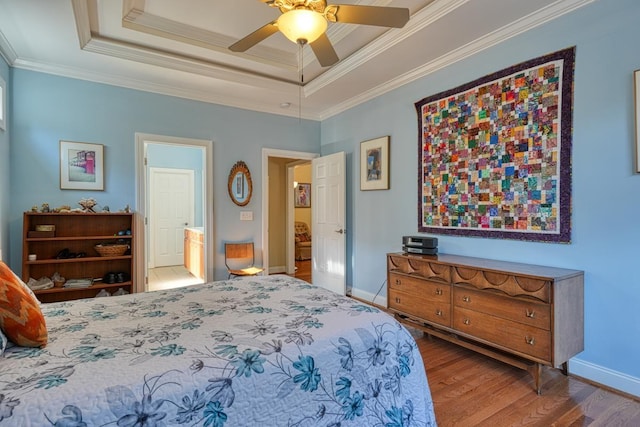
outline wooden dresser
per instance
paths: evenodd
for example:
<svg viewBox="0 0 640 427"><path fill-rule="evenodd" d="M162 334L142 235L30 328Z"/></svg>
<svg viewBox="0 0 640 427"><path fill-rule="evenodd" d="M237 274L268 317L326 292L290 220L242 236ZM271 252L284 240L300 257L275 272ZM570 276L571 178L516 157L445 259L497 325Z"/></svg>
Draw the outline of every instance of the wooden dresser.
<svg viewBox="0 0 640 427"><path fill-rule="evenodd" d="M428 256L400 253L387 254L388 306L398 319L427 333L450 341L526 370L533 375L536 391L540 394L542 365L561 368L567 373L567 361L584 349L583 324L584 275L582 271L443 254Z"/></svg>

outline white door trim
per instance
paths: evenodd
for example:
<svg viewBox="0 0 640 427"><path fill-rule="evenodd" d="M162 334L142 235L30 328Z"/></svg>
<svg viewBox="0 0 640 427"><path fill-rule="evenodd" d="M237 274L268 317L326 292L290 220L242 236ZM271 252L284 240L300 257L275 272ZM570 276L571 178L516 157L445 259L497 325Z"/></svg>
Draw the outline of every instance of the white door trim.
<svg viewBox="0 0 640 427"><path fill-rule="evenodd" d="M264 148L262 150L262 265L265 269L265 274L268 274L269 260L269 256L268 251L269 247L269 196L268 173L268 161L270 157L287 158L301 160L311 160L321 155L317 153ZM290 216L288 208L287 215ZM287 223L291 220L288 217Z"/></svg>
<svg viewBox="0 0 640 427"><path fill-rule="evenodd" d="M148 263L146 247L147 241L147 234L145 230L145 219L148 214L148 206L146 206L147 180L147 174L145 164L145 143L151 143L175 145L183 145L200 147L204 150L203 163L203 194L207 196L204 200L204 223L206 232L204 246L205 272L204 281L212 280L214 276L214 253L213 249L214 235L213 208L214 193L213 180L213 141L197 139L175 137L135 132L135 167L136 193L135 198L136 204L134 208L135 226L134 244L136 261L134 267L135 287L136 292L141 292L147 290L146 277L146 267Z"/></svg>

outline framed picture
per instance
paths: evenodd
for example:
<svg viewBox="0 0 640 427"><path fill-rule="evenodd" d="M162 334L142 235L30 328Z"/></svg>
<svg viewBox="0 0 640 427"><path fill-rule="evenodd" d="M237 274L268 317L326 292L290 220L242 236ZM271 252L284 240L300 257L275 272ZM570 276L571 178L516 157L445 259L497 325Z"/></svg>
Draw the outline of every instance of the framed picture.
<svg viewBox="0 0 640 427"><path fill-rule="evenodd" d="M635 137L636 147L636 157L635 161L636 173L640 173L640 70L636 70L634 73L634 93L635 115L635 127L636 133Z"/></svg>
<svg viewBox="0 0 640 427"><path fill-rule="evenodd" d="M103 145L98 144L64 141L60 140L60 188L74 190L104 190L104 164Z"/></svg>
<svg viewBox="0 0 640 427"><path fill-rule="evenodd" d="M311 205L311 184L307 183L300 183L294 188L295 194L295 208L309 208Z"/></svg>
<svg viewBox="0 0 640 427"><path fill-rule="evenodd" d="M572 47L512 66L455 88L428 97L415 104L418 115L418 232L561 243L569 243L571 234L571 161L573 86L575 51Z"/></svg>
<svg viewBox="0 0 640 427"><path fill-rule="evenodd" d="M386 136L362 142L360 148L360 163L361 181L360 190L384 190L389 189L389 136Z"/></svg>

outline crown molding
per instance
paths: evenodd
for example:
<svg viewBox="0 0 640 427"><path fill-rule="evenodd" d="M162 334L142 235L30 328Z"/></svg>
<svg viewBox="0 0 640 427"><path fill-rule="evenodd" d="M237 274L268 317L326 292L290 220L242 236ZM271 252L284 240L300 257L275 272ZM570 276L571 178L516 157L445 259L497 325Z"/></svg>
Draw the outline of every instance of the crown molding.
<svg viewBox="0 0 640 427"><path fill-rule="evenodd" d="M89 2L85 0L72 0L72 8L74 15L78 37L81 50L91 39L91 27Z"/></svg>
<svg viewBox="0 0 640 427"><path fill-rule="evenodd" d="M389 49L460 7L471 0L436 0L412 16L407 25L401 29L391 29L349 57L335 65L330 71L321 75L305 86L305 94L310 95L333 83L356 69L384 51Z"/></svg>
<svg viewBox="0 0 640 427"><path fill-rule="evenodd" d="M401 75L378 86L333 107L325 110L320 115L319 120L324 120L384 94L435 72L489 48L571 12L597 0L560 0L529 15L517 20L510 24L492 32L419 67Z"/></svg>
<svg viewBox="0 0 640 427"><path fill-rule="evenodd" d="M292 70L297 70L297 55L277 49L264 46L258 51L250 53L233 53L227 48L237 40L234 38L155 15L133 8L121 18L123 27L148 34L231 55L242 57L249 57L254 60L280 68Z"/></svg>
<svg viewBox="0 0 640 427"><path fill-rule="evenodd" d="M17 59L12 66L16 68L64 77L136 90L209 103L246 110L318 121L317 115L307 114L296 109L284 110L277 105L270 107L247 102L240 102L237 97L221 96L211 92L198 89L191 90L169 85L152 83L148 81L128 78L118 75L112 75L105 72L99 73L82 69L63 66L55 64L48 64L22 59Z"/></svg>
<svg viewBox="0 0 640 427"><path fill-rule="evenodd" d="M4 35L0 29L0 56L2 56L9 66L12 66L18 58L15 51L9 42Z"/></svg>
<svg viewBox="0 0 640 427"><path fill-rule="evenodd" d="M94 36L82 49L85 51L156 66L208 77L226 80L276 90L286 90L293 86L298 86L297 82L278 78L271 75L264 75L206 61L195 58L191 58L137 45Z"/></svg>

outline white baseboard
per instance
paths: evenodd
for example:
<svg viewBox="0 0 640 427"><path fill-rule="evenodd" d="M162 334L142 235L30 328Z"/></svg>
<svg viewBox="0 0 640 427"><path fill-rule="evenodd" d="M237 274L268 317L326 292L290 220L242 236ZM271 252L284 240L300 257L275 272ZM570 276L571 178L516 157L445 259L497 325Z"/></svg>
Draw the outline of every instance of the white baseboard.
<svg viewBox="0 0 640 427"><path fill-rule="evenodd" d="M286 273L286 266L272 266L274 267L269 267L268 272L268 274L277 274Z"/></svg>
<svg viewBox="0 0 640 427"><path fill-rule="evenodd" d="M638 378L578 359L573 358L569 362L569 372L572 374L620 391L635 396L640 397L640 378Z"/></svg>
<svg viewBox="0 0 640 427"><path fill-rule="evenodd" d="M386 295L379 294L376 296L375 294L357 289L351 288L351 295L360 299L368 302L372 304L385 307L387 306Z"/></svg>

